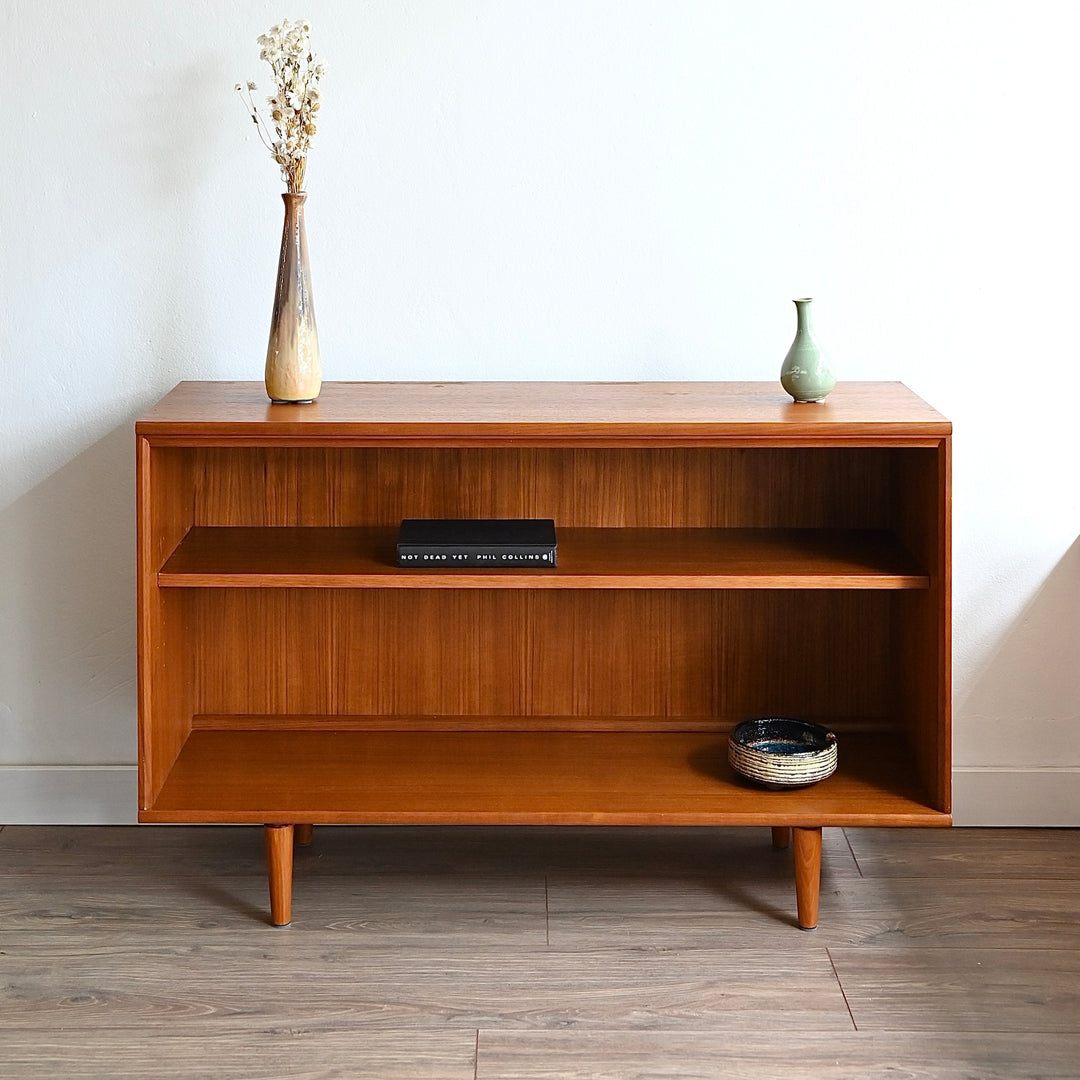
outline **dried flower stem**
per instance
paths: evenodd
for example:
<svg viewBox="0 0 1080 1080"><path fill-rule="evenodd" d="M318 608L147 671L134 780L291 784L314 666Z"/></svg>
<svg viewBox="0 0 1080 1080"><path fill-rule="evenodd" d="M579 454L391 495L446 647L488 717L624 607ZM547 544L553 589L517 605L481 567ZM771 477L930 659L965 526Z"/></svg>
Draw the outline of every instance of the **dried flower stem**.
<svg viewBox="0 0 1080 1080"><path fill-rule="evenodd" d="M236 84L235 89L239 94L257 130L260 139L266 148L273 152L273 140L251 96L251 91L256 90L256 84L249 81L245 88L241 83Z"/></svg>

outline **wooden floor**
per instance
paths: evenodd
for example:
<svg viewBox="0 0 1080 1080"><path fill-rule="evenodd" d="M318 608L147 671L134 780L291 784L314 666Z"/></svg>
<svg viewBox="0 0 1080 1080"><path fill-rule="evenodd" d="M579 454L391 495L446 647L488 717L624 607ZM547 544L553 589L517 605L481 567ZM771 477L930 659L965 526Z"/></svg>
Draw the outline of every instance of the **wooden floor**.
<svg viewBox="0 0 1080 1080"><path fill-rule="evenodd" d="M771 850L769 830L322 828L297 856L292 927L269 927L261 828L63 828L10 826L0 832L0 1077L59 1080L204 1077L208 1080L328 1080L332 1078L487 1080L742 1078L1017 1080L1080 1077L1080 847L1075 830L825 830L820 928L811 934L795 928L791 852Z"/></svg>

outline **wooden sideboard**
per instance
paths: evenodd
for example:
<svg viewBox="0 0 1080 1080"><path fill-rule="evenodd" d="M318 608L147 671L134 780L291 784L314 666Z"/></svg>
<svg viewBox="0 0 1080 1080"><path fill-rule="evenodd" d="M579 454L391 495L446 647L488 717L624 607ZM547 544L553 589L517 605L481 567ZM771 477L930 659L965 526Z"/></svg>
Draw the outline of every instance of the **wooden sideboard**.
<svg viewBox="0 0 1080 1080"><path fill-rule="evenodd" d="M796 405L772 383L330 383L313 406L270 405L260 383L181 383L138 422L139 818L143 822L254 823L266 828L273 923L290 921L293 828L335 823L770 826L778 845L793 837L798 925L817 925L822 826L941 826L950 824L950 423L899 383L841 383L824 404ZM396 529L402 517L554 517L558 531L558 568L402 570L394 564ZM734 776L726 762L726 734L738 720L765 714L822 722L839 734L839 770L815 787L779 791L760 789Z"/></svg>

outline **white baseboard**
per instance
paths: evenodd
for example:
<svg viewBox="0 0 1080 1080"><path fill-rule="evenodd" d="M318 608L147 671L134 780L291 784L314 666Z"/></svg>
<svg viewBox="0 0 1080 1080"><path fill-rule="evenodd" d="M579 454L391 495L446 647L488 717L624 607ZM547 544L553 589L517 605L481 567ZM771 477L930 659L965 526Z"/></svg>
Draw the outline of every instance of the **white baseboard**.
<svg viewBox="0 0 1080 1080"><path fill-rule="evenodd" d="M131 824L137 821L137 773L135 765L113 766L0 766L0 824ZM1049 826L1080 827L1080 768L1007 769L1003 768L959 768L954 771L954 822L966 826Z"/></svg>
<svg viewBox="0 0 1080 1080"><path fill-rule="evenodd" d="M998 827L1080 827L1080 767L1042 768L1011 768L970 767L953 769L953 793L954 821L956 825Z"/></svg>
<svg viewBox="0 0 1080 1080"><path fill-rule="evenodd" d="M0 824L134 824L137 819L137 768L133 765L114 766L0 766Z"/></svg>

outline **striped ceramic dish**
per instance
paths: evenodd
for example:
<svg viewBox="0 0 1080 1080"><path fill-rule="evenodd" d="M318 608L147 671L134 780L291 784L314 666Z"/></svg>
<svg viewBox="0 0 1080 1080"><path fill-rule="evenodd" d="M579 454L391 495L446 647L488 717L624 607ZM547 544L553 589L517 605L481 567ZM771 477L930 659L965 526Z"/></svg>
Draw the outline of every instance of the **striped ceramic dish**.
<svg viewBox="0 0 1080 1080"><path fill-rule="evenodd" d="M837 742L835 734L820 725L792 719L765 717L743 721L732 730L728 745L728 761L733 770L751 780L770 787L783 788L809 785L824 779L833 773L837 766Z"/></svg>

